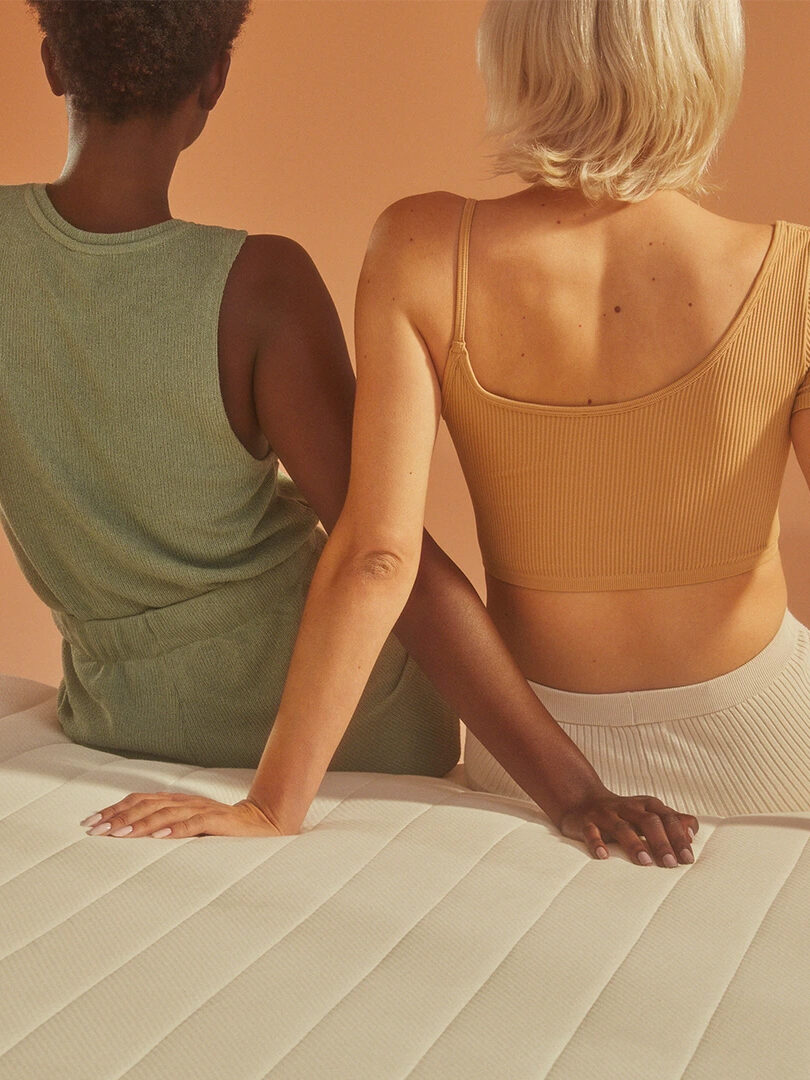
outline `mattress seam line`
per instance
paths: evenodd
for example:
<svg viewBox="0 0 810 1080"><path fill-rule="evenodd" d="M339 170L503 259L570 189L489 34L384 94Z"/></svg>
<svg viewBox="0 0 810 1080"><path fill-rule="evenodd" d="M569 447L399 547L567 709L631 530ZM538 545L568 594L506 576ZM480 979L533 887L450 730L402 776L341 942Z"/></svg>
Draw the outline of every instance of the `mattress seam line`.
<svg viewBox="0 0 810 1080"><path fill-rule="evenodd" d="M312 1025L284 1055L276 1061L261 1080L266 1080L284 1059L294 1052L301 1043L351 994L367 979L375 972L380 965L424 919L428 916L480 865L481 861L503 841L513 833L527 825L535 825L531 822L521 821L499 837L484 851L479 854L477 860L425 911L418 918L386 951L360 979ZM443 805L437 802L434 806Z"/></svg>
<svg viewBox="0 0 810 1080"><path fill-rule="evenodd" d="M208 899L207 901L194 911L187 915L173 926L167 929L147 945L138 950L111 971L108 971L97 979L89 986L84 989L69 1001L63 1003L58 1009L45 1019L41 1021L24 1035L6 1048L3 1053L7 1053L22 1043L29 1038L45 1024L49 1023L58 1015L92 990L106 979L120 970L130 963L147 950L151 948L169 934L173 932L190 918L194 917L202 911L210 904L223 895L231 888L272 858L277 852L286 848L289 844L285 844L277 848L260 862L251 867L246 873L231 881L218 893ZM333 807L329 810L322 820L326 818L344 802L347 798L351 798L353 793L348 794L350 795L345 796ZM183 847L192 840L199 838L197 837L189 837L181 839ZM361 790L369 785L374 781L370 781L366 784L361 785L355 790ZM167 851L165 856L160 857L163 858L168 857L170 853L179 849L172 847L171 851ZM126 880L130 880L145 867L140 867L136 873ZM201 767L196 767L188 773L182 774L185 776ZM65 920L63 920L55 926L61 926ZM77 843L81 842L81 838L73 842ZM294 839L294 836L290 836L288 840ZM152 866L154 862L147 865ZM66 850L65 847L59 850ZM151 1052L152 1047L147 1053ZM51 930L56 927L50 927ZM39 940L36 937L34 941Z"/></svg>
<svg viewBox="0 0 810 1080"><path fill-rule="evenodd" d="M343 881L333 892L314 908L280 938L275 941L267 948L260 952L249 961L241 971L231 977L228 982L221 986L207 997L166 1032L161 1036L159 1042L155 1043L147 1050L123 1072L114 1077L110 1077L109 1080L124 1080L128 1073L137 1066L141 1064L159 1045L218 995L235 981L243 976L245 972L258 962L290 934L310 918L326 904L330 902L351 880L364 870L395 837L406 828L425 813L433 806L438 804L433 803L407 822L392 836L388 838L382 848L377 851L360 867L348 878ZM371 785L377 778L381 774L376 774L373 780L357 789L360 790ZM352 798L352 794L342 799L340 805L348 798ZM448 792L447 798L449 799L455 792ZM328 813L332 813L338 806L334 806ZM210 903L216 898L212 898L206 903ZM206 905L197 910L203 910ZM187 915L184 921L190 917ZM258 869L254 866L253 870ZM227 888L231 888L230 884ZM270 1067L275 1068L275 1065Z"/></svg>
<svg viewBox="0 0 810 1080"><path fill-rule="evenodd" d="M763 914L753 934L747 943L745 949L705 1024L701 1035L688 1059L683 1066L681 1078L685 1080L687 1071L705 1038L709 1028L729 989L736 978L743 964L751 946L760 932L764 923L780 895L794 873L810 842L810 838L807 838L799 851L793 864L775 893Z"/></svg>

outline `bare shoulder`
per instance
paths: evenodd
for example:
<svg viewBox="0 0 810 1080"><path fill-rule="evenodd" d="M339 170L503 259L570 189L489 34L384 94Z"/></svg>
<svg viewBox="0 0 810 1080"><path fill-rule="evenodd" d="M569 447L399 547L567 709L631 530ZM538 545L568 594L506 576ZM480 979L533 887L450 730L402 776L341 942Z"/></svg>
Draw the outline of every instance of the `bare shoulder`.
<svg viewBox="0 0 810 1080"><path fill-rule="evenodd" d="M331 302L323 280L311 255L299 242L287 236L278 234L249 234L242 245L229 277L230 307L235 316L261 331L293 322L300 323Z"/></svg>
<svg viewBox="0 0 810 1080"><path fill-rule="evenodd" d="M726 219L726 224L729 230L728 237L729 265L736 266L738 272L745 281L753 282L766 263L778 242L778 228L775 221L770 223L745 222Z"/></svg>
<svg viewBox="0 0 810 1080"><path fill-rule="evenodd" d="M788 242L792 256L806 265L810 255L810 225L786 219L774 219L769 222L751 222L710 216L719 222L727 241L728 262L740 268L742 273L753 277L771 251L778 243L778 228L780 224L784 244Z"/></svg>
<svg viewBox="0 0 810 1080"><path fill-rule="evenodd" d="M448 236L457 232L461 212L466 197L447 191L433 191L405 196L388 205L378 216L374 224L369 242L369 252L373 254L382 249L389 251L393 248L400 249L405 253L418 253L432 247L445 247Z"/></svg>
<svg viewBox="0 0 810 1080"><path fill-rule="evenodd" d="M617 242L628 236L648 233L653 241L660 240L672 262L699 287L707 297L714 294L716 301L730 289L743 294L755 277L767 254L776 235L774 222L745 221L722 215L677 192L666 191L657 193L626 215L622 214L626 228L619 219L614 238Z"/></svg>
<svg viewBox="0 0 810 1080"><path fill-rule="evenodd" d="M695 215L695 225L704 236L714 238L718 243L727 245L729 255L733 257L756 260L758 254L762 256L763 248L767 248L773 235L775 220L770 222L754 222L725 217L698 205Z"/></svg>
<svg viewBox="0 0 810 1080"><path fill-rule="evenodd" d="M243 272L246 284L260 290L274 283L296 282L318 273L313 259L309 253L299 242L288 236L277 234L248 234L240 252L243 263Z"/></svg>
<svg viewBox="0 0 810 1080"><path fill-rule="evenodd" d="M440 377L452 333L453 298L458 231L465 197L449 191L433 191L406 196L387 206L376 219L369 240L358 287L358 302L375 304L394 296L426 343Z"/></svg>

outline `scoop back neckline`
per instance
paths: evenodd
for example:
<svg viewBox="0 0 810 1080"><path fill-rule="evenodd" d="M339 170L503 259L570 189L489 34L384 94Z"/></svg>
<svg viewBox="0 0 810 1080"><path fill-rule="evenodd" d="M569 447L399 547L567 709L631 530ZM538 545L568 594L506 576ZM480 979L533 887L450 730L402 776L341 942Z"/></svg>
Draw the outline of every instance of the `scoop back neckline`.
<svg viewBox="0 0 810 1080"><path fill-rule="evenodd" d="M759 294L781 244L785 223L781 218L771 223L772 233L769 245L746 295L740 305L735 315L711 350L691 369L668 384L646 394L617 402L609 402L591 405L554 404L526 401L497 394L485 388L479 381L474 371L466 341L460 340L452 342L451 350L458 349L463 359L462 366L470 382L477 393L497 405L520 411L565 415L588 414L605 414L624 411L644 406L679 390L703 374L715 363L730 344L743 324L747 314Z"/></svg>

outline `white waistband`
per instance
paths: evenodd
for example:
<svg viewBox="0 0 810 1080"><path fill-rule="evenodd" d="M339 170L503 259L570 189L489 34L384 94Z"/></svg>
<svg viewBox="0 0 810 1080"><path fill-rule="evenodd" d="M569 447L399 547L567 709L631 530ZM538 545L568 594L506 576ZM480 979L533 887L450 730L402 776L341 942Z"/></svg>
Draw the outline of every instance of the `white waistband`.
<svg viewBox="0 0 810 1080"><path fill-rule="evenodd" d="M725 674L702 682L667 688L609 693L587 693L566 691L529 680L529 684L555 719L561 723L591 725L627 725L669 720L719 711L741 703L761 691L781 672L793 653L804 626L787 608L778 631L764 649L743 665Z"/></svg>

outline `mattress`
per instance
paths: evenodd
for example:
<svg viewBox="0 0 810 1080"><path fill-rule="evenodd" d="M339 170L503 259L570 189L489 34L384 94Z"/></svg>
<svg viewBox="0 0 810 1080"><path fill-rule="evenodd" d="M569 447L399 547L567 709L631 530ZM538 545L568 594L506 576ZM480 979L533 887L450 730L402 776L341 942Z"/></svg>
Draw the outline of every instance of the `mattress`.
<svg viewBox="0 0 810 1080"><path fill-rule="evenodd" d="M234 802L248 791L251 772L130 759L72 744L57 725L54 687L13 677L0 677L0 1076L4 1080L261 1080L392 1080L400 1078L638 1080L807 1080L810 1071L810 813L701 819L693 865L670 869L634 866L614 843L608 861L592 860L582 845L561 836L533 804L467 789L459 779L329 771L298 835L273 838L114 839L88 836L79 819L131 791L174 789Z"/></svg>

